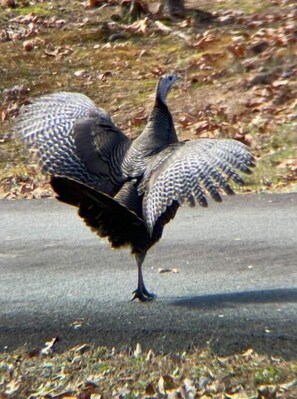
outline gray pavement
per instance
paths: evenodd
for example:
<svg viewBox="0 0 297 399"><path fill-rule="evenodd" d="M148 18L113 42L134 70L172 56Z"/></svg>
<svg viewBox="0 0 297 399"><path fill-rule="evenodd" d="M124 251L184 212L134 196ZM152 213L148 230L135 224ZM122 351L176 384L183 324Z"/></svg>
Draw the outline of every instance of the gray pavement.
<svg viewBox="0 0 297 399"><path fill-rule="evenodd" d="M83 225L74 208L59 203L55 200L32 200L0 201L0 351L14 349L24 345L30 349L42 346L45 341L55 336L61 337L58 348L62 350L84 342L120 348L135 346L139 341L144 348L165 351L186 349L191 346L208 347L220 354L244 350L251 347L258 351L297 359L297 193L285 194L238 195L224 198L223 204L210 203L209 208L182 208L175 219L166 227L161 241L151 249L144 265L144 276L147 288L157 294L157 301L149 303L130 302L131 293L136 287L136 268L128 250L112 251L105 241L101 241ZM176 269L177 273L160 273L159 268Z"/></svg>

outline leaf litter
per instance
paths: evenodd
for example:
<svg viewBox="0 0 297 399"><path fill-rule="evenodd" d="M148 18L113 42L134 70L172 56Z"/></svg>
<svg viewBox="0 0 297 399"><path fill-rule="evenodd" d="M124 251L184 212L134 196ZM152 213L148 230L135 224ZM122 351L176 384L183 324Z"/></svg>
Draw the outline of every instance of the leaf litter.
<svg viewBox="0 0 297 399"><path fill-rule="evenodd" d="M175 70L184 75L183 83L170 94L170 105L181 138L220 137L235 138L249 145L258 158L258 171L249 183L247 191L296 189L297 173L296 145L297 91L297 35L296 31L297 11L295 1L285 0L263 1L257 9L254 2L237 2L238 9L234 10L233 2L208 2L205 16L194 10L184 21L160 21L154 13L133 23L121 22L119 2L90 2L90 10L81 2L31 1L5 1L0 8L0 37L2 56L0 63L2 101L0 107L0 197L9 199L20 198L45 198L53 195L46 178L41 175L37 164L30 162L11 134L9 129L20 107L33 97L50 91L69 90L84 92L98 104L109 110L116 122L130 137L134 137L141 131L149 114L156 79L165 72ZM42 349L29 352L24 350L0 354L0 398L73 399L136 398L234 398L247 399L297 398L297 363L257 354L251 349L243 353L221 358L206 350L197 349L183 353L159 354L143 351L139 343L134 350L110 350L83 344L64 353L57 354L58 336L47 342ZM201 7L196 1L190 1L192 8ZM169 269L159 273L175 273L178 269Z"/></svg>
<svg viewBox="0 0 297 399"><path fill-rule="evenodd" d="M149 114L156 80L163 73L174 70L185 76L183 82L170 94L170 106L181 139L220 137L234 138L247 144L257 157L259 167L253 176L248 178L248 191L276 190L293 190L297 183L296 144L295 138L297 111L296 95L297 89L297 35L296 31L297 13L295 0L262 1L261 6L251 2L237 2L236 10L230 1L208 2L204 9L194 0L187 3L191 9L184 20L170 21L160 20L154 3L141 1L142 18L128 24L121 14L125 2L101 1L88 4L81 2L33 0L25 1L4 2L0 11L1 24L0 35L2 54L0 65L3 100L0 106L1 127L0 132L0 198L36 198L53 194L45 178L38 173L38 166L31 167L9 130L20 107L34 96L61 90L79 91L88 95L99 105L110 111L116 123L131 137L135 137L142 129ZM19 176L19 165L30 180L32 176L35 182L24 187ZM15 91L16 95L9 98L8 93Z"/></svg>
<svg viewBox="0 0 297 399"><path fill-rule="evenodd" d="M243 353L230 356L220 357L206 350L193 350L181 353L156 354L152 351L143 351L139 342L134 350L111 350L101 347L94 348L90 345L81 345L61 354L55 352L56 337L44 345L50 351L28 352L21 350L10 353L0 354L0 398L56 399L71 398L75 399L116 398L179 398L184 399L199 398L252 399L297 398L297 363L258 354L250 349Z"/></svg>

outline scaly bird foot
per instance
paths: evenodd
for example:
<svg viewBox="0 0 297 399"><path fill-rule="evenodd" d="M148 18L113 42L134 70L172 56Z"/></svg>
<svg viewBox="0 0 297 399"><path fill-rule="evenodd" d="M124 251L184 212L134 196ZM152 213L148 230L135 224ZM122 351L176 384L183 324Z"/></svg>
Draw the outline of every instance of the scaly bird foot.
<svg viewBox="0 0 297 399"><path fill-rule="evenodd" d="M146 302L154 300L156 297L156 295L147 291L145 287L141 287L143 288L138 288L134 291L133 292L134 295L131 301L135 301L133 300L138 299L142 302Z"/></svg>

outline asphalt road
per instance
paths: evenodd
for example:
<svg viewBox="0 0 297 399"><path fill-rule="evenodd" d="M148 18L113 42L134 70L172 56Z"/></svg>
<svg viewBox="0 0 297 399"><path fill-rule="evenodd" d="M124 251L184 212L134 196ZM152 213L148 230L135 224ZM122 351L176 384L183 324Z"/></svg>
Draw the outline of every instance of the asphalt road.
<svg viewBox="0 0 297 399"><path fill-rule="evenodd" d="M258 351L297 359L297 193L238 196L223 199L223 204L211 203L208 209L181 209L175 219L165 230L163 238L149 253L144 268L146 287L158 295L157 300L146 304L129 301L132 290L136 288L136 268L128 250L112 251L105 241L101 241L87 229L76 215L75 209L52 200L34 200L0 201L0 351L14 349L26 344L29 349L42 346L46 340L56 336L61 338L57 348L62 350L84 342L119 348L134 347L139 341L144 348L165 351L186 349L192 345L210 348L220 354L244 350L251 347ZM158 268L177 269L177 273L160 273Z"/></svg>

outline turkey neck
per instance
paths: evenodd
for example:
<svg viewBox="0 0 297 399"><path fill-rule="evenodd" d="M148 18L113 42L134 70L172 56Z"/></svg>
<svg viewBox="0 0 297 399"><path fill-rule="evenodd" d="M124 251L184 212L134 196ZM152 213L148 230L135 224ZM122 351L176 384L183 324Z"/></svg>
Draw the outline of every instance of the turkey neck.
<svg viewBox="0 0 297 399"><path fill-rule="evenodd" d="M157 152L165 147L169 144L176 143L178 140L174 125L172 116L169 110L167 105L157 96L153 110L149 118L149 120L145 128L139 137L134 141L132 145L136 151L140 151L141 155L145 157L153 154Z"/></svg>

